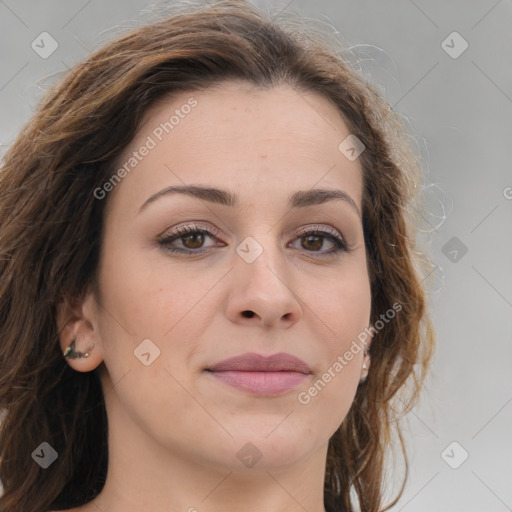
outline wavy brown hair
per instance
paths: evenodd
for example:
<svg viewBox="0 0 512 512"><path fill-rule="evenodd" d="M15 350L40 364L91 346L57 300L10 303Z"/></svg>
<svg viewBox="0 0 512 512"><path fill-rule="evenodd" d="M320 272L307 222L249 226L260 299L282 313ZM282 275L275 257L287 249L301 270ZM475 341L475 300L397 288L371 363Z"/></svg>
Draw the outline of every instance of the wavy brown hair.
<svg viewBox="0 0 512 512"><path fill-rule="evenodd" d="M433 351L434 336L421 275L432 267L425 253L418 249L415 237L419 226L421 167L403 121L379 92L354 71L348 52L341 51L337 42L288 12L274 21L244 1L231 0L181 9L116 38L73 67L42 99L35 113L4 156L0 176L0 409L4 415L0 428L0 476L4 489L0 502L1 512L36 512L76 507L94 498L104 486L108 461L107 418L98 369L84 374L71 369L61 354L56 319L57 306L66 300L79 300L96 285L104 209L108 200L97 200L92 192L113 175L116 158L133 137L145 112L159 99L181 91L201 91L228 80L242 80L266 90L285 83L299 92L318 92L336 107L350 129L367 147L359 157L363 171L363 224L371 289L371 325L394 303L402 304L402 311L374 336L370 351L371 367L367 380L360 384L349 413L329 442L323 499L328 512L354 511L357 501L362 512L382 511L387 453L395 426L405 463L405 475L394 505L403 491L408 472L407 455L397 418L418 401ZM45 440L58 452L58 459L47 469L39 468L30 455ZM403 410L396 408L398 396Z"/></svg>

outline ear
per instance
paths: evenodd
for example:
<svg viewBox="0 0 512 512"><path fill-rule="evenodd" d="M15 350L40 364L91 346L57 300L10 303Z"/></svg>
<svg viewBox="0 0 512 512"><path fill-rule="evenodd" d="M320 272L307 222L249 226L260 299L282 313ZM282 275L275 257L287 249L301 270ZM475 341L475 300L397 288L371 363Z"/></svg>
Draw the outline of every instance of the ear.
<svg viewBox="0 0 512 512"><path fill-rule="evenodd" d="M96 320L97 316L96 302L91 291L81 300L67 298L58 305L56 318L59 335L59 343L63 354L75 338L75 351L90 354L86 357L72 359L74 358L65 357L66 362L76 371L85 372L92 371L102 363L103 359L103 351Z"/></svg>

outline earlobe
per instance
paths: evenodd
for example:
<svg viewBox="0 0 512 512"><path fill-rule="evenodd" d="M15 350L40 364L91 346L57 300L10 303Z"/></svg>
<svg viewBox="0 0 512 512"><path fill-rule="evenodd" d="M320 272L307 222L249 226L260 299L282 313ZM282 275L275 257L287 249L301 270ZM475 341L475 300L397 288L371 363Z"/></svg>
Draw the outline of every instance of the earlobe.
<svg viewBox="0 0 512 512"><path fill-rule="evenodd" d="M59 340L61 349L63 356L70 366L77 371L86 372L94 370L103 360L101 346L96 326L94 309L93 305L94 300L92 295L88 295L82 302L74 300L67 299L60 304L57 309L57 325L59 332Z"/></svg>

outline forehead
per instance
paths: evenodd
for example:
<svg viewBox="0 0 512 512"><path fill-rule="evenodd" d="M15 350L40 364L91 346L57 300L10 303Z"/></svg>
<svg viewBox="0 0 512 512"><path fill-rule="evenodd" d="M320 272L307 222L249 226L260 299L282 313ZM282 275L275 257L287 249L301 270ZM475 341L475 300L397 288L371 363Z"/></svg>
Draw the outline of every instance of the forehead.
<svg viewBox="0 0 512 512"><path fill-rule="evenodd" d="M235 191L243 198L254 202L256 195L259 199L286 200L292 191L315 188L343 188L361 208L362 172L359 160L350 161L339 150L340 143L350 135L350 131L337 109L325 98L317 93L298 91L286 86L265 89L238 82L227 82L213 88L198 92L182 92L160 100L147 111L134 138L118 158L115 169L123 167L129 170L111 195L121 197L112 200L134 205L165 186L195 184L213 185Z"/></svg>

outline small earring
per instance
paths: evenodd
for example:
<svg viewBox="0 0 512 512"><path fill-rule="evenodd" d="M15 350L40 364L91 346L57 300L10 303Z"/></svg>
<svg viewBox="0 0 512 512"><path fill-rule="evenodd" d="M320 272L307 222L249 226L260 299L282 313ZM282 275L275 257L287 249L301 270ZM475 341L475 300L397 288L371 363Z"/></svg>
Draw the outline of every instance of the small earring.
<svg viewBox="0 0 512 512"><path fill-rule="evenodd" d="M94 344L92 345L88 348L86 353L83 353L75 350L75 346L76 338L74 338L69 346L68 346L63 354L63 356L69 358L69 359L84 358L88 357L94 346Z"/></svg>
<svg viewBox="0 0 512 512"><path fill-rule="evenodd" d="M368 365L367 367L366 361L363 361L362 369L367 370L368 370ZM369 357L369 353L368 349L365 349L364 354L365 359L368 355Z"/></svg>

